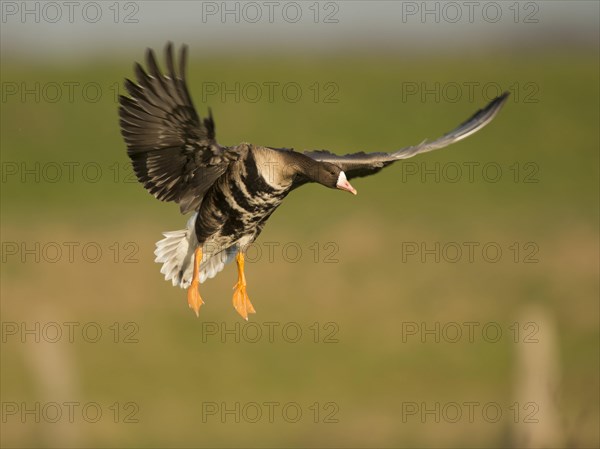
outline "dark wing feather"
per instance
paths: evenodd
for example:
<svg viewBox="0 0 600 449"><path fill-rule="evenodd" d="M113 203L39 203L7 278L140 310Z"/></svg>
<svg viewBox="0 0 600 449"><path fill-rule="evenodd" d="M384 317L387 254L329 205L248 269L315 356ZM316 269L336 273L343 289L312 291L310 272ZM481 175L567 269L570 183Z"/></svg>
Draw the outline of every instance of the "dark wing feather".
<svg viewBox="0 0 600 449"><path fill-rule="evenodd" d="M453 130L433 141L425 141L419 145L406 147L391 153L366 153L362 152L341 156L322 150L305 152L306 155L316 160L336 164L345 172L348 179L372 175L398 160L409 158L418 154L440 149L467 137L486 126L496 115L510 94L506 92L491 101L486 107L478 111L466 121Z"/></svg>
<svg viewBox="0 0 600 449"><path fill-rule="evenodd" d="M180 55L178 73L175 68L172 43L168 43L165 50L167 71L164 75L160 70L153 51L148 48L146 56L147 71L137 62L134 67L137 83L130 80L125 80L125 87L130 97L120 96L120 120L121 132L127 145L127 152L132 161L134 170L138 179L150 193L160 200L178 202L182 213L186 213L198 207L206 191L227 168L233 154L216 143L214 122L211 114L202 121L195 110L186 84L185 71L187 47L183 45Z"/></svg>

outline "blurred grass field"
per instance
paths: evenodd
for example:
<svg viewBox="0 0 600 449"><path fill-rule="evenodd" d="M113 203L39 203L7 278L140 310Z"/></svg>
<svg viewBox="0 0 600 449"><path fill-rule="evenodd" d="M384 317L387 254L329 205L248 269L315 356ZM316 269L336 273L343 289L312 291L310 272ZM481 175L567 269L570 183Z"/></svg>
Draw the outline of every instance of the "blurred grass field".
<svg viewBox="0 0 600 449"><path fill-rule="evenodd" d="M258 313L249 319L266 330L264 323L297 323L305 333L297 344L282 339L237 342L203 334L207 322L232 329L244 325L231 306L234 265L201 287L206 304L197 320L187 308L185 292L166 283L153 260L154 245L162 232L184 227L176 205L156 202L139 184L127 182L127 159L119 130L113 85L132 75L131 60L116 60L61 67L3 60L2 83L98 83L102 90L100 101L34 101L16 94L2 98L0 143L2 150L1 226L3 243L98 242L104 253L99 263L86 262L76 250L73 264L63 256L56 263L3 253L1 284L3 323L97 322L107 335L98 343L36 343L8 335L2 343L2 402L94 401L103 404L136 402L138 423L114 423L111 416L96 423L37 423L10 415L2 425L2 447L520 447L524 434L549 428L551 410L558 410L554 447L597 447L599 442L598 173L599 79L597 49L484 54L431 58L390 52L329 57L199 56L192 47L188 81L199 114L213 108L219 143L231 145L242 141L301 150L325 148L339 153L392 150L443 134L487 103L477 88L472 102L464 95L456 102L402 95L403 83L494 82L514 93L493 124L454 146L407 161L414 167L476 162L497 164L503 171L499 182L488 182L476 168L474 182L408 176L401 162L376 176L355 181L356 197L310 185L292 194L270 220L257 243L294 244L304 251L299 261L291 264L278 249L272 262L265 256L246 267L250 296ZM201 403L269 402L301 403L304 416L297 424L281 420L237 423L211 415L203 423ZM304 89L300 101L235 101L214 96L202 105L202 82L247 83L297 82ZM406 403L470 402L502 404L503 419L493 424L477 415L473 422L425 419L402 414ZM474 263L405 257L407 245L416 242L434 246L436 242L495 242L505 251L497 264L485 261L477 251ZM403 334L406 323L497 323L505 333L496 344L481 339L437 342ZM520 355L543 348L557 367L552 373L543 367L533 380L558 379L543 401L522 395ZM102 177L90 183L76 167L72 183L64 172L58 181L21 179L20 163L32 168L36 162L101 166ZM534 400L540 408L539 423L515 424L509 406ZM539 344L515 343L509 326L532 321L538 326ZM109 328L114 323L135 322L138 343L112 343ZM310 404L337 403L336 423L314 423ZM309 85L336 83L338 103L314 102ZM534 183L514 182L514 163L522 170L528 162L537 168ZM524 263L527 242L538 248L534 263ZM136 263L123 263L129 241L134 243ZM532 102L525 102L527 82L538 86ZM323 343L324 333L335 328L336 343ZM336 249L335 264L323 261L330 247ZM521 251L515 262L509 247L516 242ZM115 241L120 250L116 264L110 247ZM314 344L311 326L316 323L321 332Z"/></svg>

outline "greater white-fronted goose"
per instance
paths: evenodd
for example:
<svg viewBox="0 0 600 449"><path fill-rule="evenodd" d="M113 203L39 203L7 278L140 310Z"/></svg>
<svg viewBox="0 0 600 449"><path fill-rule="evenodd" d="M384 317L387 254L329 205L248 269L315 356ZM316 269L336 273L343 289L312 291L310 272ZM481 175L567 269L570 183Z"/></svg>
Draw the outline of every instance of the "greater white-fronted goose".
<svg viewBox="0 0 600 449"><path fill-rule="evenodd" d="M139 64L135 64L136 83L130 80L124 82L130 97L120 96L120 126L137 178L158 200L178 202L182 214L193 212L184 230L164 233L165 238L156 244L156 261L163 264L161 271L173 284L188 289L188 305L198 314L203 301L198 290L198 285L222 270L225 264L236 258L238 270L238 280L233 297L233 306L244 319L255 311L248 297L244 269L244 249L256 239L270 216L292 190L308 182L316 182L326 187L357 193L348 181L353 178L371 175L399 160L447 146L477 132L493 119L507 99L508 93L499 96L454 130L437 139L389 153L358 153L341 156L321 150L301 153L288 149L272 148L245 143L230 147L220 146L215 139L215 126L211 112L202 120L196 112L186 85L185 70L187 47L182 46L177 71L173 54L172 43L166 45L166 73L161 72L151 49L146 52L147 71Z"/></svg>

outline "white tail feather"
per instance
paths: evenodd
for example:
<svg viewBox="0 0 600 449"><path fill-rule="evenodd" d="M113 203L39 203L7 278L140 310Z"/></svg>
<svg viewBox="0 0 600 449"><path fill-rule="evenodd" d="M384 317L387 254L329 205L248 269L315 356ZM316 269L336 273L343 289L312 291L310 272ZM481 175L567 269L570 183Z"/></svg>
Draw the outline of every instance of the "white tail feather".
<svg viewBox="0 0 600 449"><path fill-rule="evenodd" d="M185 229L176 231L164 232L164 238L156 243L156 249L154 253L156 257L155 262L164 264L160 271L167 281L171 280L174 287L178 285L182 288L187 288L191 283L193 272L193 256L198 244L195 234L194 227L197 214L194 214L188 221ZM233 246L212 256L204 252L199 272L199 280L202 284L206 279L215 277L234 257L237 252L237 247Z"/></svg>

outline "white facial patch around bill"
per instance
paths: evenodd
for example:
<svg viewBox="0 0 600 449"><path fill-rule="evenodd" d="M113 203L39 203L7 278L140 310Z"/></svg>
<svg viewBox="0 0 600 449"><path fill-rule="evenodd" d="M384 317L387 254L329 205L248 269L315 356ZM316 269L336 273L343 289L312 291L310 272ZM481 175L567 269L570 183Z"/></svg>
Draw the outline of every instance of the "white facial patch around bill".
<svg viewBox="0 0 600 449"><path fill-rule="evenodd" d="M336 186L339 186L348 181L345 173L344 171L341 171L338 177L337 181Z"/></svg>
<svg viewBox="0 0 600 449"><path fill-rule="evenodd" d="M351 193L354 195L358 194L357 193L356 189L354 189L348 181L345 172L341 171L338 177L338 179L336 185L337 188Z"/></svg>

